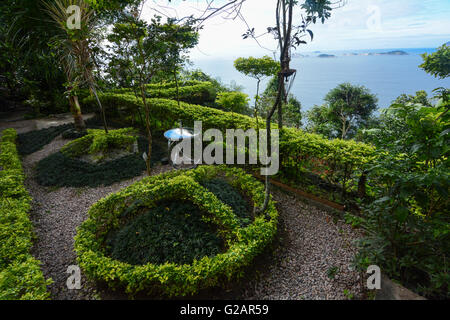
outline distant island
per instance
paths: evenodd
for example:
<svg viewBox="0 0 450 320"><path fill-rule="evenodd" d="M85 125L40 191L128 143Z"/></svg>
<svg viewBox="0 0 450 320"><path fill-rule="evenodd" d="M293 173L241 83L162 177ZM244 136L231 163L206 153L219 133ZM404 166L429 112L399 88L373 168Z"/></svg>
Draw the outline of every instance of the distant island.
<svg viewBox="0 0 450 320"><path fill-rule="evenodd" d="M397 51L384 52L380 53L347 53L343 55L346 56L373 56L390 55L401 56L405 55L409 55L407 52L399 50L395 50Z"/></svg>
<svg viewBox="0 0 450 320"><path fill-rule="evenodd" d="M408 55L408 53L404 51L399 50L397 51L392 51L384 53L380 53L379 55ZM376 53L375 55L377 55Z"/></svg>
<svg viewBox="0 0 450 320"><path fill-rule="evenodd" d="M360 53L352 52L340 54L326 54L324 53L318 54L316 53L320 53L320 51L315 51L317 59L318 58L337 58L340 56L401 56L410 55L406 52L401 50L393 50L395 51L381 52L377 53L373 52L362 52ZM301 58L310 57L309 55L306 55L298 53L294 53L293 55L292 53L292 58ZM311 57L314 57L313 54Z"/></svg>
<svg viewBox="0 0 450 320"><path fill-rule="evenodd" d="M321 54L316 57L323 58L336 58L336 57L335 55L327 54Z"/></svg>
<svg viewBox="0 0 450 320"><path fill-rule="evenodd" d="M309 57L309 55L306 55L298 53L293 53L291 56L291 58L302 58Z"/></svg>

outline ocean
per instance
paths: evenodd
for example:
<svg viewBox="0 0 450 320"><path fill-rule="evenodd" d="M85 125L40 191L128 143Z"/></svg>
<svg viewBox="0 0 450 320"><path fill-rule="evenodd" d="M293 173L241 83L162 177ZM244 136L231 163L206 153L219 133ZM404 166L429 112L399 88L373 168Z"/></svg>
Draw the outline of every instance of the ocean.
<svg viewBox="0 0 450 320"><path fill-rule="evenodd" d="M432 53L436 49L422 48L416 49L388 49L366 50L329 51L313 52L295 52L302 55L292 59L291 68L297 69L297 75L291 91L301 102L303 111L309 110L312 106L323 104L323 100L326 94L340 83L349 82L355 85L364 85L379 98L378 108L387 108L401 93L413 94L417 91L424 90L431 94L433 89L440 87L450 87L450 79L440 80L426 73L418 67L423 61L420 53ZM193 61L193 68L200 68L206 73L221 80L225 84L235 83L243 87L243 91L253 99L256 93L256 80L239 73L233 66L234 59L201 59ZM390 52L396 50L405 51L409 55L347 55L354 53L358 54ZM319 54L335 55L335 58L318 58ZM263 90L269 80L265 80L262 85Z"/></svg>

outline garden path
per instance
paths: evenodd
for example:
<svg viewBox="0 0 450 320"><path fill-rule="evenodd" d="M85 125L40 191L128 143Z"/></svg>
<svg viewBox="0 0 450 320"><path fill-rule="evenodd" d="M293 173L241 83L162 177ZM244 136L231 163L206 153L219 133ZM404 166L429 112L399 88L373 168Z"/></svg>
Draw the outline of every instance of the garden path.
<svg viewBox="0 0 450 320"><path fill-rule="evenodd" d="M252 268L251 275L237 285L227 290L214 292L212 296L216 298L241 299L343 299L364 297L363 283L360 274L351 268L351 261L356 252L353 241L361 234L330 213L303 201L297 197L276 189L273 194L280 214L279 232L280 236L271 252L259 262L258 267ZM68 276L66 267L76 264L76 256L73 248L76 229L87 217L87 212L90 206L100 199L141 179L144 175L105 187L89 188L48 188L40 186L33 178L34 168L38 161L59 150L68 141L58 137L42 149L23 158L23 163L26 179L26 186L33 199L33 207L30 214L36 236L33 255L42 262L42 267L45 277L51 277L54 282L50 287L53 299L107 299L124 298L97 288L82 277L82 290L68 290L66 284ZM0 128L16 127L20 133L36 129L36 123L32 120L1 123ZM152 174L158 174L171 169L169 166L156 166Z"/></svg>

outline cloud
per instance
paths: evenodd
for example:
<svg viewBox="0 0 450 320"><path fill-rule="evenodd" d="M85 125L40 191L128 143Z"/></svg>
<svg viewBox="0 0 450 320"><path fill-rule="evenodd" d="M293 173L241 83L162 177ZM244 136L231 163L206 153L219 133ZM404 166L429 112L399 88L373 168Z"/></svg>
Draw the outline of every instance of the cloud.
<svg viewBox="0 0 450 320"><path fill-rule="evenodd" d="M349 0L346 6L332 12L332 17L323 25L319 23L311 27L315 35L313 42L299 49L298 51L391 48L435 47L449 40L450 36L450 0ZM193 60L216 58L235 58L239 56L261 56L265 54L271 55L271 51L262 48L276 49L276 41L269 35L259 38L260 46L253 39L242 40L242 34L247 30L247 26L239 17L234 20L226 19L222 16L218 16L207 21L204 28L200 33L200 42L197 48L192 51L191 56ZM267 27L275 25L275 0L247 0L242 7L242 14L250 27L255 28L257 34L264 33ZM153 0L147 3L143 16L148 19L156 13L161 14L184 16L192 14L198 15L204 8L206 1L200 0L175 1L171 3ZM155 11L155 3L163 3L163 7L157 6L159 12ZM224 0L217 1L225 4Z"/></svg>

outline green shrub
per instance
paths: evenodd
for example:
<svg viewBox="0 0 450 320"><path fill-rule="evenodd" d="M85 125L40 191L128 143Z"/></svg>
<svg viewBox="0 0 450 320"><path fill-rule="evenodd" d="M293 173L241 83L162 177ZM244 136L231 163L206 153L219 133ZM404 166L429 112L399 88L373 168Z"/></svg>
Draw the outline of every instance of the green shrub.
<svg viewBox="0 0 450 320"><path fill-rule="evenodd" d="M1 146L0 155L0 165L3 169L14 170L22 170L21 162L17 160L19 159L15 142L17 137L17 132L13 129L7 129L2 132L0 139Z"/></svg>
<svg viewBox="0 0 450 320"><path fill-rule="evenodd" d="M0 299L16 300L21 299L47 299L49 295L46 286L51 283L51 279L46 281L39 266L40 263L31 256L30 251L32 244L32 225L28 216L31 206L31 199L24 186L24 176L19 156L15 144L17 133L12 129L3 130L0 140L0 252Z"/></svg>
<svg viewBox="0 0 450 320"><path fill-rule="evenodd" d="M75 248L79 265L90 278L107 283L112 288L124 288L130 295L138 292L155 293L164 293L170 296L180 296L193 295L201 289L212 287L243 276L244 268L252 263L253 259L271 242L276 232L278 214L273 201L269 202L268 211L269 221L263 216L257 216L251 224L242 228L237 217L230 207L223 203L212 193L208 191L199 184L223 174L229 183L250 197L254 205L262 206L264 199L264 186L242 170L222 166L210 167L203 166L191 171L173 171L156 176L148 177L117 193L112 194L93 205L89 211L89 217L78 229L75 239ZM224 242L227 251L211 257L205 256L192 262L192 264L177 264L168 262L160 264L133 265L113 259L108 255L106 241L111 231L120 229L131 218L139 213L139 207L153 208L160 202L168 199L177 199L181 201L190 201L201 209L204 213L202 221L216 225L218 235ZM124 220L124 212L128 218ZM137 200L140 205L135 205Z"/></svg>
<svg viewBox="0 0 450 320"><path fill-rule="evenodd" d="M28 198L28 194L24 186L24 177L21 164L15 143L17 136L16 130L11 129L7 129L3 131L0 141L0 168L4 170L0 170L0 199L12 198L23 199Z"/></svg>
<svg viewBox="0 0 450 320"><path fill-rule="evenodd" d="M40 268L40 262L32 257L31 255L28 255L27 259L23 261L17 261L0 271L0 300L49 300L50 293L47 290L47 285L50 285L53 281L45 279Z"/></svg>

